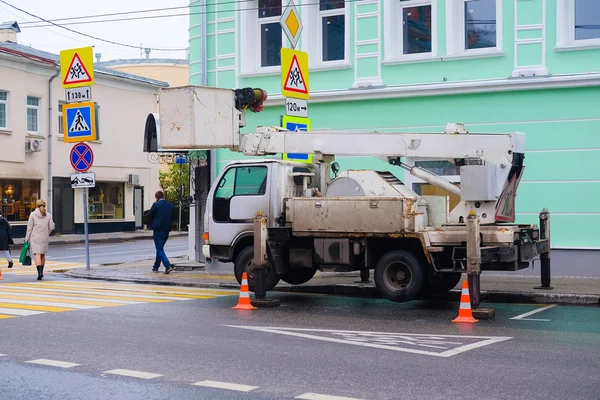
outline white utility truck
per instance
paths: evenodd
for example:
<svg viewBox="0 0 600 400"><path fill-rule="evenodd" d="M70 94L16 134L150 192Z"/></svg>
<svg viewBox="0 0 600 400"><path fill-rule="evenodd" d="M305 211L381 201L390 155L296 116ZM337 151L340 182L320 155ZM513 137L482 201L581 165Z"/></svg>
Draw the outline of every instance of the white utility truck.
<svg viewBox="0 0 600 400"><path fill-rule="evenodd" d="M238 282L244 270L248 272L250 288L253 292L254 217L260 212L267 220L267 247L266 290L270 290L281 280L293 284L307 283L317 271L361 271L362 278L367 280L371 269L379 294L392 301L406 301L449 291L460 281L462 272L468 274L474 307L479 304L479 277L482 270L515 271L529 267L538 255L542 262L542 287L550 288L549 213L544 209L540 215L540 224L515 224L515 195L524 170L525 137L524 133L476 134L467 132L462 124L449 123L444 132L422 133L334 132L330 131L290 132L278 127L258 127L254 133L241 134L247 107L260 108L266 93L254 88L254 98L241 100L235 90L188 86L160 90L158 147L163 150L224 148L251 156L273 156L284 153L306 153L314 155L312 164L288 162L275 157L231 162L221 171L209 192L204 220L203 253L206 258L233 262ZM449 196L418 195L390 172L369 170L339 171L336 156L376 156L437 187L460 197L460 203L450 211ZM460 167L460 187L422 168L406 165L401 157L445 159Z"/></svg>

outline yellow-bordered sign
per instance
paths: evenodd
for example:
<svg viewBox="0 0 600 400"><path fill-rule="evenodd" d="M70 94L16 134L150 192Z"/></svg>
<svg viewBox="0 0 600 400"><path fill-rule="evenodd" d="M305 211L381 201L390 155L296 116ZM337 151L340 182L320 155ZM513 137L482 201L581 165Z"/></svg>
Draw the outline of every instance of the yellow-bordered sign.
<svg viewBox="0 0 600 400"><path fill-rule="evenodd" d="M60 63L62 88L70 88L86 86L91 86L94 82L93 55L93 47L83 47L74 49L64 50L60 52Z"/></svg>
<svg viewBox="0 0 600 400"><path fill-rule="evenodd" d="M303 99L307 100L310 98L309 87L310 89L308 63L308 53L287 48L281 48L282 93L284 97Z"/></svg>
<svg viewBox="0 0 600 400"><path fill-rule="evenodd" d="M311 121L309 118L288 116L282 116L281 122L281 126L285 129L291 131L306 132L310 132L311 128ZM284 153L282 159L290 161L308 163L312 163L312 154L290 153Z"/></svg>
<svg viewBox="0 0 600 400"><path fill-rule="evenodd" d="M93 141L98 140L96 121L95 102L81 102L83 103L63 104L63 126L64 142L70 143L77 142Z"/></svg>

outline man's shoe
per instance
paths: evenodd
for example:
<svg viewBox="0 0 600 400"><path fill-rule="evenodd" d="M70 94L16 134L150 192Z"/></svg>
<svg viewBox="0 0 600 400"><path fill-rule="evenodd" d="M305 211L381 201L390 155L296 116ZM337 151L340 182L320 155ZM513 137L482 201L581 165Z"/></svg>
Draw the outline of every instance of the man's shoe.
<svg viewBox="0 0 600 400"><path fill-rule="evenodd" d="M165 272L165 274L169 274L173 269L174 271L174 267L172 266L171 266L167 268Z"/></svg>
<svg viewBox="0 0 600 400"><path fill-rule="evenodd" d="M159 272L158 269L152 269L153 274L154 273L158 273Z"/></svg>
<svg viewBox="0 0 600 400"><path fill-rule="evenodd" d="M13 261L11 261L8 263L8 267L9 269L13 267Z"/></svg>

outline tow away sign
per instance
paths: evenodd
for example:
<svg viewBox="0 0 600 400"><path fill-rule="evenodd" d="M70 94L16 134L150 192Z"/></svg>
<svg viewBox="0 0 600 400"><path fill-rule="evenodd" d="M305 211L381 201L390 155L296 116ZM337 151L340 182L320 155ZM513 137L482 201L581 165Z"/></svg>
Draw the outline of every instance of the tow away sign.
<svg viewBox="0 0 600 400"><path fill-rule="evenodd" d="M95 188L95 173L91 172L85 173L75 173L71 174L71 185L73 189L82 188Z"/></svg>
<svg viewBox="0 0 600 400"><path fill-rule="evenodd" d="M308 104L306 100L291 98L286 98L286 115L291 116L299 117L308 118Z"/></svg>

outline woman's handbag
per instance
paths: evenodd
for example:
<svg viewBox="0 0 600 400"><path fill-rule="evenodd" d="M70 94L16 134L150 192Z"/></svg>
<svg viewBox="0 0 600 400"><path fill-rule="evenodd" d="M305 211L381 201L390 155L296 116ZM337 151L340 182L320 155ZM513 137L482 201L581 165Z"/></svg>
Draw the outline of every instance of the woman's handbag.
<svg viewBox="0 0 600 400"><path fill-rule="evenodd" d="M19 260L22 265L24 266L28 266L32 265L32 261L30 255L29 256L30 243L28 242L24 242L21 252Z"/></svg>

